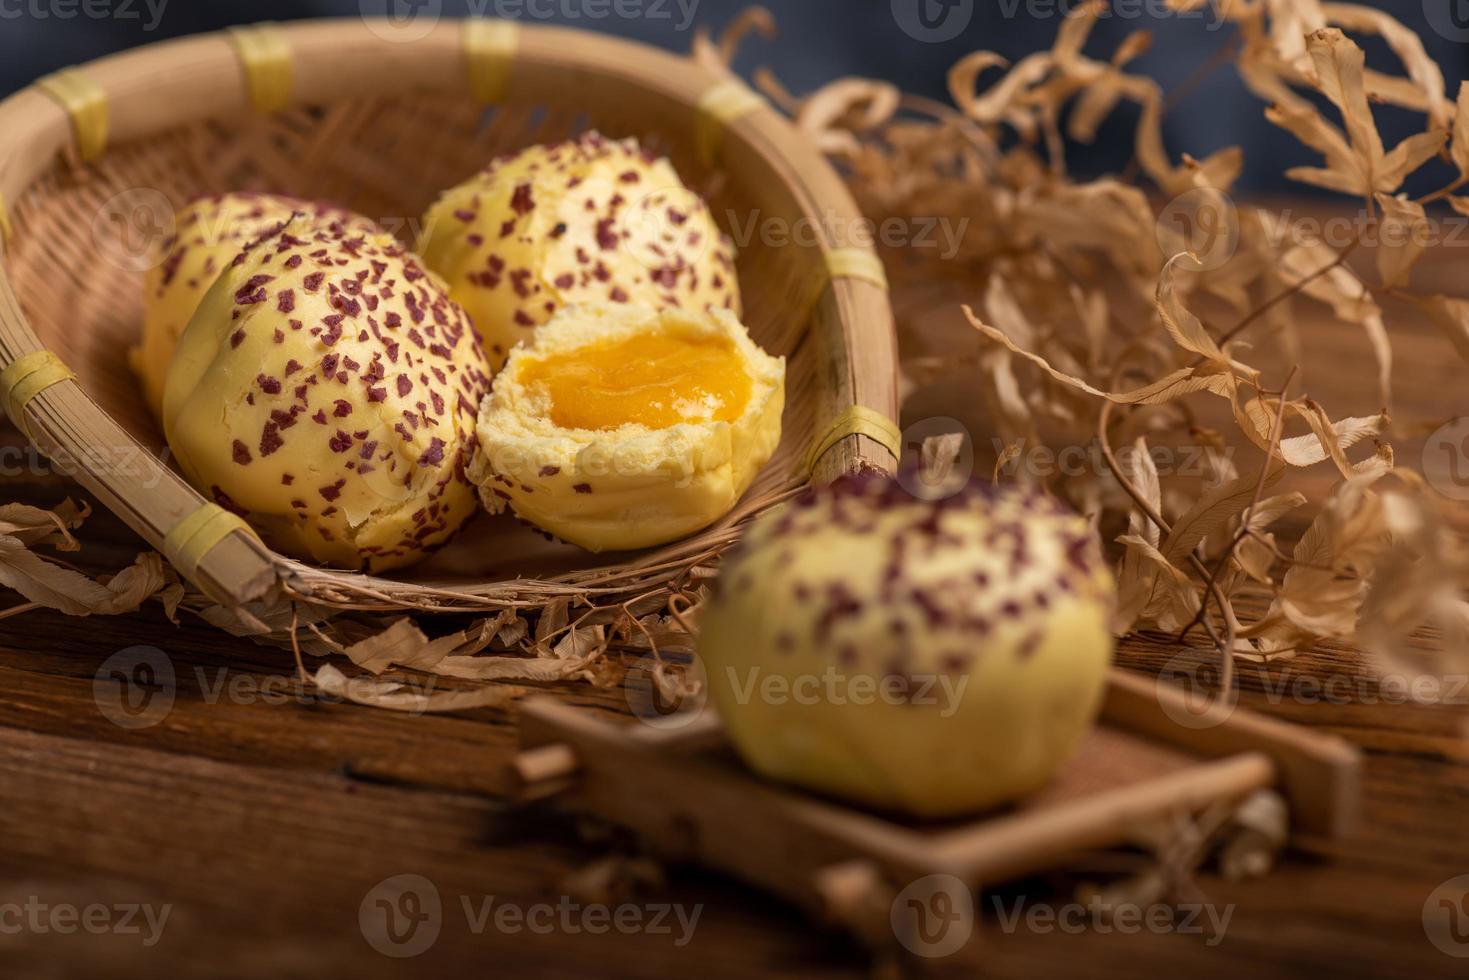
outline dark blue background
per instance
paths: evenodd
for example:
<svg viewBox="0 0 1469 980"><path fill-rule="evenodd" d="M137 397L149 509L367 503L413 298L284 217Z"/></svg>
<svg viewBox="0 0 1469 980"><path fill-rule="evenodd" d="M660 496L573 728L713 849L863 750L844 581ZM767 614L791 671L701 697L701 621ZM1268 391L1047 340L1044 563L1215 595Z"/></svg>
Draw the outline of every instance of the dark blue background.
<svg viewBox="0 0 1469 980"><path fill-rule="evenodd" d="M898 28L889 0L765 0L783 31L778 42L748 41L739 67L744 71L767 63L798 93L841 75L858 74L892 80L910 91L946 98L945 73L950 65L967 52L984 47L1015 58L1050 44L1060 20L1050 12L1077 0L976 0L973 19L960 37L942 44L915 40ZM0 0L0 93L8 93L57 68L160 39L256 21L355 15L390 2L408 4L435 0L167 0L154 30L145 0ZM1279 174L1289 166L1313 162L1313 155L1263 120L1260 103L1246 92L1230 67L1214 73L1168 116L1165 133L1170 153L1200 156L1235 142L1247 146L1248 169L1240 186L1246 190L1267 191L1290 187ZM1163 0L1121 0L1133 13L1102 21L1088 50L1107 53L1126 35L1142 27L1155 32L1154 48L1134 65L1170 87L1189 77L1226 40L1228 30L1210 30L1206 20L1150 15ZM1419 31L1456 92L1459 80L1469 73L1469 47L1435 34L1423 12L1423 3L1450 4L1464 0L1369 0ZM693 31L679 29L680 0L663 0L669 17L579 19L579 26L635 37L678 50L688 49ZM1124 109L1103 131L1096 146L1071 150L1074 169L1083 175L1121 169L1130 155L1132 113ZM681 0L697 4L694 23L720 27L747 5L747 0ZM495 9L494 3L540 3L558 9L577 8L579 0L441 0L446 16ZM1415 116L1385 110L1379 116L1389 145L1413 130ZM1369 64L1396 71L1395 62L1381 43L1368 43ZM133 16L87 17L82 4L104 4Z"/></svg>

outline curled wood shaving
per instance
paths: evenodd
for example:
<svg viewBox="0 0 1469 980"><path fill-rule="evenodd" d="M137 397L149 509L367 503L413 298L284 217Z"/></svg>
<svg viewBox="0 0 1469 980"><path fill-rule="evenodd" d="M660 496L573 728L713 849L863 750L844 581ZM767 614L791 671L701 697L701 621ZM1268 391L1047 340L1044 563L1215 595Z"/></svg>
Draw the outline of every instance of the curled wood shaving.
<svg viewBox="0 0 1469 980"><path fill-rule="evenodd" d="M1358 642L1385 659L1412 641L1425 671L1451 664L1467 621L1464 529L1448 519L1432 490L1396 459L1390 439L1435 427L1393 417L1392 325L1379 300L1383 293L1410 299L1443 329L1449 349L1469 360L1469 298L1409 293L1435 209L1469 210L1469 85L1451 97L1421 41L1392 15L1357 4L1286 0L1234 3L1170 0L1173 10L1210 8L1234 30L1218 32L1217 65L1233 61L1264 115L1322 157L1288 177L1349 196L1365 215L1364 228L1348 243L1315 240L1266 208L1235 206L1226 195L1244 165L1244 151L1233 146L1202 160L1168 151L1161 126L1176 98L1133 69L1150 40L1143 31L1100 53L1091 33L1106 4L1074 4L1050 47L1012 61L992 51L974 50L950 69L951 107L895 93L881 83L844 79L802 97L765 72L760 79L807 134L841 164L855 196L872 221L932 215L971 219L955 255L912 249L888 257L906 352L904 391L957 390L980 406L995 442L997 480L1033 446L1203 447L1209 456L1194 472L1163 471L1142 462L1146 452L1077 473L1021 474L1085 510L1116 544L1120 587L1118 631L1203 628L1228 660L1287 657L1327 638ZM1351 416L1310 395L1313 354L1294 324L1312 309L1356 330L1368 353L1359 362L1359 386L1381 411ZM1123 174L1082 181L1069 176L1061 130L1085 142L1125 103L1139 108L1133 163ZM1405 180L1437 155L1454 163L1457 179L1437 192L1416 198L1401 192ZM1423 127L1392 147L1383 142L1374 113L1383 103L1419 112ZM1380 37L1401 63L1401 75L1368 68L1358 38ZM1276 485L1317 466L1336 473L1329 495ZM946 308L960 310L975 332L968 344L930 326ZM1242 622L1234 603L1247 596L1267 611ZM1370 263L1352 262L1369 233L1380 243ZM1282 385L1281 366L1300 365Z"/></svg>
<svg viewBox="0 0 1469 980"><path fill-rule="evenodd" d="M518 620L513 613L506 613L461 632L430 640L410 618L401 618L383 631L344 648L344 654L357 665L376 675L394 668L410 669L463 680L484 681L522 680L557 681L581 675L604 653L607 645L603 626L569 628L556 645L548 650L542 641L535 648L541 656L477 656L507 629L506 617Z"/></svg>
<svg viewBox="0 0 1469 980"><path fill-rule="evenodd" d="M90 511L67 500L53 510L13 504L0 507L0 585L17 591L27 602L0 612L4 616L43 607L74 616L115 615L136 611L148 599L158 598L172 618L183 596L183 589L157 553L140 553L132 565L113 575L94 579L40 554L32 548L49 546L61 552L74 551L80 546L71 532L82 525Z"/></svg>
<svg viewBox="0 0 1469 980"><path fill-rule="evenodd" d="M448 712L504 705L524 692L514 687L495 687L427 693L402 683L372 678L349 678L334 666L328 664L320 667L311 678L315 686L325 694L368 706L415 714Z"/></svg>

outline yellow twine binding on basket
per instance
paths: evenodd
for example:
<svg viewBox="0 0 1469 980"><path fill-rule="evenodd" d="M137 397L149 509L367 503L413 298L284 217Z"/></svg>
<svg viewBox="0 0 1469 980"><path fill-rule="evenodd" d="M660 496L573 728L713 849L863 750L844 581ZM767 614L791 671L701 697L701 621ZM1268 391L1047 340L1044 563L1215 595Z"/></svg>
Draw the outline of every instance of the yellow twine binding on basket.
<svg viewBox="0 0 1469 980"><path fill-rule="evenodd" d="M242 64L251 104L255 111L264 114L278 113L290 104L294 73L291 51L278 27L271 22L256 25L232 28L230 32L231 41Z"/></svg>
<svg viewBox="0 0 1469 980"><path fill-rule="evenodd" d="M75 378L74 373L50 350L41 350L24 355L0 372L0 404L6 415L28 438L32 438L24 419L29 403L42 392L58 384Z"/></svg>
<svg viewBox="0 0 1469 980"><path fill-rule="evenodd" d="M839 442L854 435L865 435L877 442L893 454L895 459L901 459L902 432L894 422L881 413L861 405L853 405L836 418L821 437L813 441L805 459L805 471L809 478L822 456Z"/></svg>
<svg viewBox="0 0 1469 980"><path fill-rule="evenodd" d="M100 156L106 148L109 128L109 113L106 94L98 84L77 69L64 69L41 79L35 85L57 102L71 117L79 155L83 162L91 162Z"/></svg>
<svg viewBox="0 0 1469 980"><path fill-rule="evenodd" d="M738 79L731 79L715 85L704 93L699 102L696 139L700 158L705 166L713 166L717 159L727 127L747 115L769 105L763 98Z"/></svg>
<svg viewBox="0 0 1469 980"><path fill-rule="evenodd" d="M0 245L8 246L13 238L13 227L10 220L8 212L8 206L3 194L0 194Z"/></svg>
<svg viewBox="0 0 1469 980"><path fill-rule="evenodd" d="M890 288L883 264L876 254L866 249L858 248L846 248L831 251L826 255L825 262L830 280L845 279L854 279L867 282L885 291Z"/></svg>
<svg viewBox="0 0 1469 980"><path fill-rule="evenodd" d="M820 301L827 288L839 279L849 279L867 282L885 291L890 287L881 261L872 251L861 248L845 248L831 251L824 256L823 276L817 280L807 303L808 317Z"/></svg>
<svg viewBox="0 0 1469 980"><path fill-rule="evenodd" d="M513 21L491 18L470 18L464 22L462 40L471 89L476 99L483 103L492 104L504 101L509 92L512 67L519 40L519 25Z"/></svg>
<svg viewBox="0 0 1469 980"><path fill-rule="evenodd" d="M231 534L239 530L255 537L255 532L241 518L212 503L207 503L178 522L165 536L163 551L171 564L186 577L193 579L205 557Z"/></svg>

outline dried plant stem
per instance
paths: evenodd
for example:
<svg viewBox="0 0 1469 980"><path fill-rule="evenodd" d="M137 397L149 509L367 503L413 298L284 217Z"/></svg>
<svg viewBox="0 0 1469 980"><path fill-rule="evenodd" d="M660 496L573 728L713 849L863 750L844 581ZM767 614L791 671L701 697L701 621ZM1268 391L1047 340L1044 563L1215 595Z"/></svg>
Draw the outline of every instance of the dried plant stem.
<svg viewBox="0 0 1469 980"><path fill-rule="evenodd" d="M683 593L676 593L670 597L668 608L670 614L681 627L691 635L697 635L696 624L691 624L684 616L696 614L700 604L691 601ZM681 603L688 604L682 609L678 608Z"/></svg>
<svg viewBox="0 0 1469 980"><path fill-rule="evenodd" d="M313 623L308 623L307 628L323 643L333 650L340 653L344 651L345 647L340 643L329 636L317 625Z"/></svg>
<svg viewBox="0 0 1469 980"><path fill-rule="evenodd" d="M1251 534L1251 525L1254 511L1261 499L1268 479L1270 464L1275 457L1283 431L1284 416L1289 388L1299 370L1298 365L1293 365L1280 391L1277 409L1268 441L1266 457L1253 496L1244 516L1242 527L1216 562L1207 580L1210 595L1223 590L1218 587L1218 581L1224 570L1234 558L1239 545ZM1183 643L1193 628L1201 622L1207 613L1208 601L1206 596L1194 618L1178 635L1177 642Z"/></svg>
<svg viewBox="0 0 1469 980"><path fill-rule="evenodd" d="M1335 259L1281 292L1250 313L1217 340L1221 346L1227 343L1273 308L1300 293L1306 286L1344 264L1362 243L1362 232L1353 241L1339 253Z"/></svg>
<svg viewBox="0 0 1469 980"><path fill-rule="evenodd" d="M1445 199L1469 184L1469 174L1461 176L1447 186L1433 193L1418 199L1416 203L1425 206Z"/></svg>
<svg viewBox="0 0 1469 980"><path fill-rule="evenodd" d="M290 633L291 645L298 673L298 680L304 684L309 680L303 661L302 651L298 640L299 610L296 604L292 602L292 615Z"/></svg>
<svg viewBox="0 0 1469 980"><path fill-rule="evenodd" d="M17 605L0 611L0 620L32 611L43 607L38 603L33 602Z"/></svg>
<svg viewBox="0 0 1469 980"><path fill-rule="evenodd" d="M1176 88L1167 94L1162 103L1162 115L1165 116L1199 87L1215 72L1233 61L1244 45L1240 35L1236 33L1220 46L1208 60L1199 66ZM1141 170L1141 160L1135 152L1119 179L1126 183L1135 182Z"/></svg>
<svg viewBox="0 0 1469 980"><path fill-rule="evenodd" d="M1231 604L1211 575L1209 570L1197 556L1190 553L1187 560L1201 578L1210 582L1209 588L1219 605L1225 621L1225 637L1221 640L1206 617L1201 621L1221 650L1221 688L1227 689L1232 682L1233 668L1233 651L1237 630L1237 624ZM1100 414L1098 438L1104 460L1113 477L1143 512L1160 530L1165 536L1172 533L1172 527L1123 473L1107 434L1114 405L1111 400L1103 401Z"/></svg>

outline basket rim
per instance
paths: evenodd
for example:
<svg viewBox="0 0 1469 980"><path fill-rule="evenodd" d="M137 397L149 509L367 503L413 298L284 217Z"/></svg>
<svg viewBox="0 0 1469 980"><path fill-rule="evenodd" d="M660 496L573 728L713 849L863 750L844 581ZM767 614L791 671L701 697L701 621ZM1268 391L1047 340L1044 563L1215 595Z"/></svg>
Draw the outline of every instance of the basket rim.
<svg viewBox="0 0 1469 980"><path fill-rule="evenodd" d="M207 501L113 420L76 379L48 388L29 402L21 430L43 452L69 451L79 461L74 477L152 546L161 550L168 530ZM470 81L461 43L463 21L444 18L427 34L414 40L388 39L385 21L339 17L271 25L291 51L295 77L291 105L328 104L349 98L402 94L406 70L415 92L468 95ZM106 96L113 145L140 140L170 128L251 110L245 71L227 30L156 42L77 66ZM192 583L214 601L234 607L284 594L327 606L360 610L404 608L383 595L379 585L407 588L430 598L428 611L498 610L539 604L554 596L586 594L582 573L545 580L524 579L472 589L461 585L416 587L392 579L304 566L245 534L231 534L200 562ZM672 106L697 127L703 94L732 77L651 45L576 28L530 24L519 26L510 84L573 72L598 74ZM822 407L832 419L855 405L897 418L897 349L892 310L886 289L860 279L836 278L817 303L809 329L821 340L823 374L836 380ZM781 114L767 105L726 125L721 139L728 170L737 173L740 161L772 168L819 234L821 254L838 250L827 220L860 221L857 203L827 159ZM0 102L0 131L10 136L0 148L0 207L19 200L63 159L79 167L71 119L61 105L33 84ZM44 346L22 310L9 278L9 243L0 254L0 369ZM819 483L862 469L894 470L892 451L865 434L846 436L820 460L812 479ZM119 474L81 450L97 444L131 449L151 472ZM142 478L153 482L147 494L136 492ZM383 70L387 60L401 71ZM323 68L311 56L332 62Z"/></svg>

